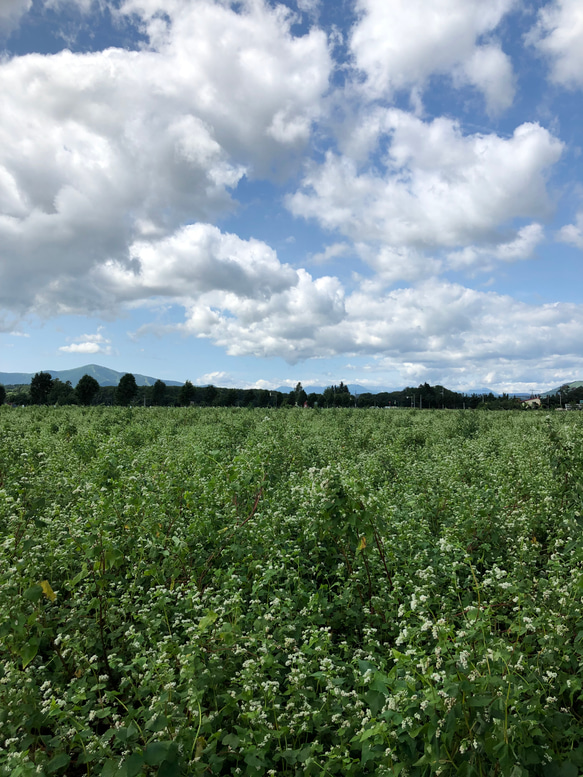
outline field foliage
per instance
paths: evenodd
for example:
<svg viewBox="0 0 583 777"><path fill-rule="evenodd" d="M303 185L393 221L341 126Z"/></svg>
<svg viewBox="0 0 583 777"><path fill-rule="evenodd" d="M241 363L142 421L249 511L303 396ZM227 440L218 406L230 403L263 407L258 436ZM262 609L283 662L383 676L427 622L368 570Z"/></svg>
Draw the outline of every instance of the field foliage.
<svg viewBox="0 0 583 777"><path fill-rule="evenodd" d="M582 597L583 414L525 414L442 411L278 410L0 407L0 776L101 775L108 777L203 775L483 775L573 777L583 770L582 681L583 644Z"/></svg>

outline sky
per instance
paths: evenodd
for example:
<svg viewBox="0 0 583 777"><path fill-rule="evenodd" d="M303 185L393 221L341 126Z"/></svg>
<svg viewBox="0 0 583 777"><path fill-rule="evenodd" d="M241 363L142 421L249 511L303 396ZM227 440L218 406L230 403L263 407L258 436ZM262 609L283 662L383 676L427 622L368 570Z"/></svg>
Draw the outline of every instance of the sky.
<svg viewBox="0 0 583 777"><path fill-rule="evenodd" d="M540 391L583 378L583 2L577 0L129 0L0 0L0 372L63 370L91 363L159 378L222 386L263 387L356 383L374 390L429 382L457 390Z"/></svg>

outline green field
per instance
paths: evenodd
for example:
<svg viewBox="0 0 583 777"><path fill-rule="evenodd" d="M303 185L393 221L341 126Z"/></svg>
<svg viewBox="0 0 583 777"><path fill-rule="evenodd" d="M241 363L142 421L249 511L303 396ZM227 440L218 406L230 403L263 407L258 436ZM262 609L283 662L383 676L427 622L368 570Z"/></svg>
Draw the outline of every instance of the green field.
<svg viewBox="0 0 583 777"><path fill-rule="evenodd" d="M280 410L2 407L0 419L0 775L94 775L132 777L143 775L487 775L573 777L583 772L582 625L583 569L583 414L476 413L469 411Z"/></svg>

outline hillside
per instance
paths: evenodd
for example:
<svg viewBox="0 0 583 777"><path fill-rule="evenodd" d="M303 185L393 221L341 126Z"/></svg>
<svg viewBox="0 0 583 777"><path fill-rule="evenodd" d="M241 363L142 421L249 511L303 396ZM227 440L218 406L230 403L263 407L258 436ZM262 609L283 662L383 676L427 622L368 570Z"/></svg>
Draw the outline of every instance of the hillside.
<svg viewBox="0 0 583 777"><path fill-rule="evenodd" d="M543 399L548 396L553 396L559 393L563 386L567 386L569 390L578 388L583 387L583 381L574 381L569 383L564 383L557 387L546 392L540 395Z"/></svg>
<svg viewBox="0 0 583 777"><path fill-rule="evenodd" d="M125 373L94 364L67 370L42 370L51 374L53 378L57 378L63 382L70 381L74 387L83 375L87 374L96 379L100 386L117 386L121 378ZM6 385L12 385L29 384L35 373L8 373L0 372L0 383ZM157 378L133 373L138 386L151 386L156 382ZM166 385L173 386L181 386L181 382L169 380L165 380Z"/></svg>

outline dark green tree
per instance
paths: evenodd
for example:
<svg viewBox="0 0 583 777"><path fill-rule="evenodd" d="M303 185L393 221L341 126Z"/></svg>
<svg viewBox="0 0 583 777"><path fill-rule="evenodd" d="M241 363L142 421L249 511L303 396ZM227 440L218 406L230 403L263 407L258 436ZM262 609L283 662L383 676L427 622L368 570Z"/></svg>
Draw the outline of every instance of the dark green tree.
<svg viewBox="0 0 583 777"><path fill-rule="evenodd" d="M311 392L307 397L307 400L310 407L321 406L323 399L322 395L315 392Z"/></svg>
<svg viewBox="0 0 583 777"><path fill-rule="evenodd" d="M218 390L213 384L206 386L202 389L202 395L204 404L208 406L212 405L215 401L218 395Z"/></svg>
<svg viewBox="0 0 583 777"><path fill-rule="evenodd" d="M18 387L8 392L7 399L8 402L15 405L31 405L31 400L29 390L29 386L18 386Z"/></svg>
<svg viewBox="0 0 583 777"><path fill-rule="evenodd" d="M31 381L30 388L30 395L32 404L41 405L47 403L50 392L53 386L53 380L49 372L40 372L35 374Z"/></svg>
<svg viewBox="0 0 583 777"><path fill-rule="evenodd" d="M90 405L100 389L98 381L93 377L87 374L84 374L77 384L75 390L78 402L83 405Z"/></svg>
<svg viewBox="0 0 583 777"><path fill-rule="evenodd" d="M295 399L295 404L302 408L307 399L307 395L305 391L302 386L300 381L296 386L294 391Z"/></svg>
<svg viewBox="0 0 583 777"><path fill-rule="evenodd" d="M69 405L76 404L77 400L75 391L70 381L63 382L57 378L53 380L53 385L47 399L49 405Z"/></svg>
<svg viewBox="0 0 583 777"><path fill-rule="evenodd" d="M335 387L329 385L324 391L322 396L323 404L327 407L333 406L334 402L335 391Z"/></svg>
<svg viewBox="0 0 583 777"><path fill-rule="evenodd" d="M126 406L130 404L136 395L138 389L134 374L126 373L121 378L116 391L116 404Z"/></svg>
<svg viewBox="0 0 583 777"><path fill-rule="evenodd" d="M182 406L189 406L191 402L194 402L196 395L196 390L194 386L190 380L186 380L180 390L179 395L179 404Z"/></svg>
<svg viewBox="0 0 583 777"><path fill-rule="evenodd" d="M328 407L332 406L339 407L348 407L354 405L354 400L347 386L342 381L338 386L334 385L326 388L322 396L323 403Z"/></svg>
<svg viewBox="0 0 583 777"><path fill-rule="evenodd" d="M231 407L236 406L239 399L239 391L234 388L227 388L223 390L221 398L221 405L227 407Z"/></svg>
<svg viewBox="0 0 583 777"><path fill-rule="evenodd" d="M160 380L156 380L156 381L152 389L151 398L152 405L159 406L164 404L165 397L166 391L166 384Z"/></svg>
<svg viewBox="0 0 583 777"><path fill-rule="evenodd" d="M6 391L4 385L0 384L0 405L4 404L4 403L6 399Z"/></svg>
<svg viewBox="0 0 583 777"><path fill-rule="evenodd" d="M354 402L352 397L347 388L348 387L344 387L345 390L339 391L338 390L334 396L334 406L339 407L349 407L353 406Z"/></svg>

